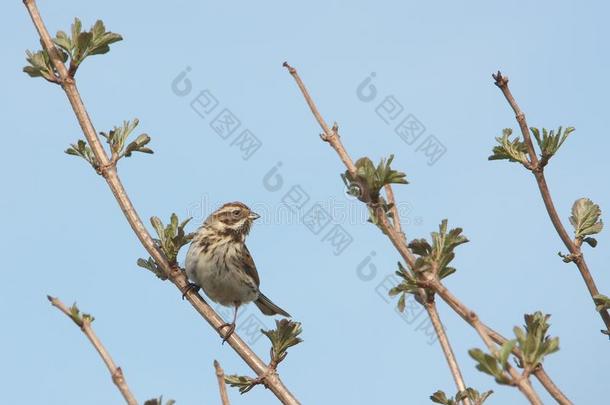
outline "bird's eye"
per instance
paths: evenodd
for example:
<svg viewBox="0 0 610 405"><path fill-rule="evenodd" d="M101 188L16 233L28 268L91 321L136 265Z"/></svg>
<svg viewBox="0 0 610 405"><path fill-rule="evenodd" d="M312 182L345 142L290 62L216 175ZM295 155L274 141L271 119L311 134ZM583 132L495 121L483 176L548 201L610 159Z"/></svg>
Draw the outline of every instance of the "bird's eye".
<svg viewBox="0 0 610 405"><path fill-rule="evenodd" d="M232 214L235 216L239 216L240 214L240 209L236 209L232 211Z"/></svg>

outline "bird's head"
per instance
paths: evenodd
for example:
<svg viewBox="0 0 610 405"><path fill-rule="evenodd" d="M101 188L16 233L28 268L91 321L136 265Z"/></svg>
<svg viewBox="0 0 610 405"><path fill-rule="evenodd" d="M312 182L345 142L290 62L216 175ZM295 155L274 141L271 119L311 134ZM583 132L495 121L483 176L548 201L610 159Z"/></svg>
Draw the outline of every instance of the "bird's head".
<svg viewBox="0 0 610 405"><path fill-rule="evenodd" d="M239 237L243 239L249 232L253 221L261 217L244 204L240 202L231 202L223 205L208 217L205 222L206 226L213 228L213 230L221 234Z"/></svg>

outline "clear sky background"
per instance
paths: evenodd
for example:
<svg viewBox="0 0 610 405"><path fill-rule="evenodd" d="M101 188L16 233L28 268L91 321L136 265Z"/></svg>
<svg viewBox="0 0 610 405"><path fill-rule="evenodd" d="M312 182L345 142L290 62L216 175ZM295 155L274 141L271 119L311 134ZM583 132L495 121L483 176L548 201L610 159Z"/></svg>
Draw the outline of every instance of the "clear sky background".
<svg viewBox="0 0 610 405"><path fill-rule="evenodd" d="M456 272L445 284L491 326L511 337L513 326L523 324L523 314L540 310L552 314L550 334L560 337L561 350L544 363L549 374L575 404L592 404L607 396L608 342L598 331L603 327L575 266L562 263L556 252L565 250L548 219L532 176L516 164L486 161L496 138L505 127L517 127L512 112L490 77L499 68L510 77L512 89L533 127L573 126L577 128L546 171L558 211L566 223L573 201L586 195L609 211L607 133L608 7L605 2L548 1L486 2L313 1L297 5L287 2L40 2L41 11L50 31L67 30L75 15L88 27L98 18L126 40L113 45L110 54L88 58L77 74L79 87L97 131L106 131L126 119L140 118L140 131L150 133L155 155L136 155L119 163L120 174L141 218L194 215L191 231L219 204L237 199L257 208L263 216L247 240L262 279L262 290L303 324L304 343L292 349L279 370L287 386L305 404L429 403L428 396L438 389L453 393L455 388L438 344L428 344L423 314L401 319L385 296L386 277L394 271L399 256L380 232L362 219L365 209L345 194L339 175L344 169L335 153L318 138L319 130L289 74L280 66L285 59L298 68L327 121L338 121L344 144L354 159L367 154L374 160L395 153L395 167L405 171L411 184L394 188L404 213L403 224L409 237L427 237L445 217L451 226L461 226L471 242L457 249ZM0 161L3 278L0 287L0 377L3 403L108 404L122 401L98 355L77 328L46 301L45 294L53 294L95 316L94 328L124 372L140 402L161 394L182 404L219 404L212 361L217 358L228 373L250 374L250 370L181 297L174 287L135 265L136 259L147 255L128 226L105 183L81 160L62 153L68 144L82 136L61 88L23 74L24 50L38 48L38 38L20 0L1 5L3 157ZM489 404L526 403L517 389L497 386L492 378L477 371L466 350L483 346L476 333L442 303L438 307L469 387L496 391ZM223 140L209 125L220 109L228 108L263 144L247 161L231 136ZM375 112L386 96L393 96L404 108L398 120L412 113L427 131L412 146L405 142ZM319 203L332 213L332 223L316 236L281 203L294 185L309 197L300 214ZM610 238L605 230L596 249L584 249L601 292L610 293ZM244 397L230 389L233 404L268 404L276 401L270 392L258 386ZM210 116L201 118L189 105L206 88L220 103ZM354 240L337 256L325 235L338 223ZM433 166L418 145L433 134L447 150ZM373 72L377 97L369 103L357 98L357 86ZM172 92L172 82L188 66L192 90L183 97ZM242 316L270 328L274 322L249 305ZM275 191L263 178L278 163L283 186ZM268 342L254 333L249 338L255 350L267 359ZM534 381L546 404L552 401ZM368 256L373 267L361 267Z"/></svg>

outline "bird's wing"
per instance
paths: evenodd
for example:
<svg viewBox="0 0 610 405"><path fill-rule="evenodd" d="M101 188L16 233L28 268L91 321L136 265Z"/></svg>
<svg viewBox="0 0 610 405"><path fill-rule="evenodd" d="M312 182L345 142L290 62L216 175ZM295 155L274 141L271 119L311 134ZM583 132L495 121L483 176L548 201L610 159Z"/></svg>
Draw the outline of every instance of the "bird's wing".
<svg viewBox="0 0 610 405"><path fill-rule="evenodd" d="M250 253L247 247L244 245L243 253L244 257L244 269L247 275L251 277L254 281L257 287L260 286L260 280L257 271L256 266Z"/></svg>

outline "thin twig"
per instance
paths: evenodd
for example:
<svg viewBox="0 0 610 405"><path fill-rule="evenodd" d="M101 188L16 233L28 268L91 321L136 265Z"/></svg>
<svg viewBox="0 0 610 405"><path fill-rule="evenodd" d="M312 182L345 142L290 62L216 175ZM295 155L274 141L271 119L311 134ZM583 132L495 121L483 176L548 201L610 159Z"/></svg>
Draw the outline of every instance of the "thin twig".
<svg viewBox="0 0 610 405"><path fill-rule="evenodd" d="M217 360L214 360L215 373L218 381L220 396L222 405L231 405L229 400L226 386L225 379L224 371Z"/></svg>
<svg viewBox="0 0 610 405"><path fill-rule="evenodd" d="M534 175L542 198L547 212L556 231L573 258L576 265L581 275L592 298L600 293L589 269L581 250L580 245L576 243L572 240L564 227L555 207L544 174L544 165L539 163L534 147L526 120L525 115L520 108L512 94L508 85L508 77L504 76L499 71L493 75L496 85L502 92L516 115L516 119L520 127L525 143L527 147L531 165L531 170ZM599 313L606 327L606 329L610 334L610 314L607 309L602 309Z"/></svg>
<svg viewBox="0 0 610 405"><path fill-rule="evenodd" d="M438 310L434 301L427 301L424 305L437 335L438 339L455 382L458 392L464 391L466 388L463 377L454 353L439 316ZM465 398L461 401L466 405L472 404L468 398Z"/></svg>
<svg viewBox="0 0 610 405"><path fill-rule="evenodd" d="M413 268L415 259L405 240L388 221L387 216L381 207L376 207L375 211L379 224L394 246L410 268ZM428 280L427 287L432 289L436 293L461 317L472 326L474 327L470 320L470 314L474 313L453 296L441 283L436 280ZM534 374L553 398L563 405L571 405L570 401L558 388L539 365ZM316 119L323 129L328 127L319 112L296 70L285 62L284 65L289 71L297 83ZM331 143L331 145L337 152L351 174L355 174L355 167L344 162L351 162L351 158L341 143ZM505 342L505 338L479 321L485 332L492 339ZM520 357L521 353L516 349L512 351L516 356Z"/></svg>
<svg viewBox="0 0 610 405"><path fill-rule="evenodd" d="M135 234L153 259L163 270L173 284L182 292L186 292L185 297L202 317L223 337L226 329L218 330L224 321L203 299L200 295L188 287L188 279L182 270L177 266L170 264L167 259L156 246L153 239L141 220L120 180L115 166L111 164L91 121L78 91L74 78L70 77L68 70L59 57L56 49L40 15L34 0L23 0L26 7L37 30L44 48L47 52L53 65L58 72L61 85L65 92L83 132L101 169L101 173L109 186L122 211ZM265 382L269 388L283 404L299 404L295 396L285 386L277 374L268 374L266 365L237 334L233 333L227 340L229 344L257 375L267 375Z"/></svg>
<svg viewBox="0 0 610 405"><path fill-rule="evenodd" d="M356 168L353 163L342 144L338 132L338 127L336 123L334 124L332 129L328 126L319 112L308 91L295 69L290 66L286 61L282 66L286 67L295 80L315 118L323 130L323 134L321 134L321 138L330 144L337 153L344 164L350 173L353 174L356 172Z"/></svg>
<svg viewBox="0 0 610 405"><path fill-rule="evenodd" d="M75 318L72 314L70 310L62 301L55 297L47 296L52 305L57 308L72 320L82 331L94 347L109 370L113 383L115 384L128 405L137 405L138 403L136 399L130 390L121 368L116 365L109 353L91 327L91 318L84 316L80 318Z"/></svg>
<svg viewBox="0 0 610 405"><path fill-rule="evenodd" d="M401 234L401 235L406 242L406 234L402 231L399 214L394 195L392 185L387 183L384 187L388 204L391 205L392 224L397 233Z"/></svg>

